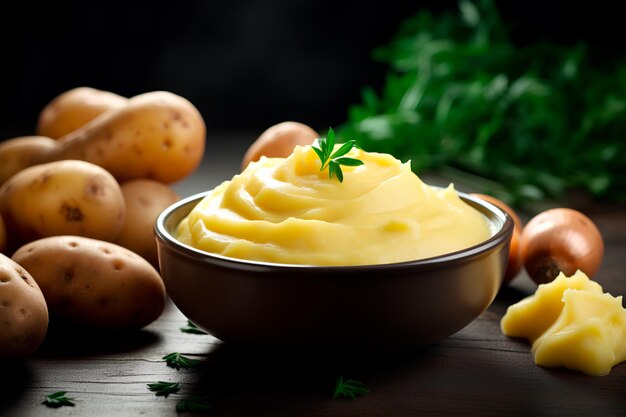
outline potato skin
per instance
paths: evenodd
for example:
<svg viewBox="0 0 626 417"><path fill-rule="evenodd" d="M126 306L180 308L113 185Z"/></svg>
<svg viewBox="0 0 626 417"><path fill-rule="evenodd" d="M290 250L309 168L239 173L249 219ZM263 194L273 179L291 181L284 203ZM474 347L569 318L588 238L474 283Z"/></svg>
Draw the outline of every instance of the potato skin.
<svg viewBox="0 0 626 417"><path fill-rule="evenodd" d="M38 135L46 136L50 138L57 139L81 127L103 113L112 109L117 109L123 107L127 104L128 99L119 95L110 92L88 87L78 87L66 91L57 96L45 106L39 114L36 131Z"/></svg>
<svg viewBox="0 0 626 417"><path fill-rule="evenodd" d="M50 152L56 148L57 144L53 139L41 136L25 136L11 139L0 143L0 185L7 181L9 178L21 170L40 163L47 162Z"/></svg>
<svg viewBox="0 0 626 417"><path fill-rule="evenodd" d="M0 213L5 221L11 242L17 245L46 236L69 234L85 236L110 241L116 239L123 225L125 217L125 202L119 185L110 173L98 166L84 161L66 160L37 165L18 172L0 187Z"/></svg>
<svg viewBox="0 0 626 417"><path fill-rule="evenodd" d="M154 180L138 179L122 183L121 187L126 206L126 220L118 238L115 242L119 245L131 250L150 262L154 267L158 269L157 247L154 235L154 225L159 214L166 208L180 199L179 195L167 185Z"/></svg>
<svg viewBox="0 0 626 417"><path fill-rule="evenodd" d="M131 251L113 243L77 236L53 236L28 243L15 252L12 259L30 271L42 290L51 314L52 320L95 329L116 330L128 330L141 328L157 319L164 309L166 298L165 286L158 272L145 260Z"/></svg>
<svg viewBox="0 0 626 417"><path fill-rule="evenodd" d="M253 142L244 155L241 168L242 172L250 162L254 162L259 160L261 156L274 157L288 157L292 152L296 145L310 145L315 139L319 138L319 134L309 126L298 122L286 121L272 126L267 129Z"/></svg>
<svg viewBox="0 0 626 417"><path fill-rule="evenodd" d="M15 358L24 358L33 354L42 343L47 332L49 318L47 305L39 286L30 274L19 264L4 255L0 254L0 359Z"/></svg>
<svg viewBox="0 0 626 417"><path fill-rule="evenodd" d="M6 249L7 245L7 237L6 228L2 217L0 214L0 253L4 253Z"/></svg>
<svg viewBox="0 0 626 417"><path fill-rule="evenodd" d="M78 129L59 139L59 146L51 156L51 160L74 159L89 161L104 168L121 182L138 178L152 179L166 183L170 183L180 180L192 173L200 164L204 154L205 142L205 124L198 110L187 100L170 92L156 91L143 94L130 98L127 105L119 109L107 112Z"/></svg>

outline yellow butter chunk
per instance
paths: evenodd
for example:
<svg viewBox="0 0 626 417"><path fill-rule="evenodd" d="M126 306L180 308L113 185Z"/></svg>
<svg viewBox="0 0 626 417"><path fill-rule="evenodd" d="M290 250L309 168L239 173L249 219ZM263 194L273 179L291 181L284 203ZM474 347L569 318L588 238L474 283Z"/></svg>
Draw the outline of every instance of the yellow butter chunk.
<svg viewBox="0 0 626 417"><path fill-rule="evenodd" d="M387 154L366 152L354 147L346 156L362 160L363 165L343 167L344 182L329 177L328 169L321 170L321 161L311 146L298 146L288 158L263 158L248 165L244 171L210 191L178 226L176 237L182 242L198 249L235 258L285 264L326 265L358 265L400 262L436 256L460 250L487 240L493 234L485 216L462 200L452 186L442 189L428 186L411 171L410 163L404 163Z"/></svg>
<svg viewBox="0 0 626 417"><path fill-rule="evenodd" d="M540 285L535 294L509 307L501 322L503 334L514 337L523 337L531 341L536 365L550 367L561 366L591 375L607 375L613 366L626 360L626 310L622 305L622 296L614 297L608 293L604 293L600 285L590 280L584 273L577 271L573 276L568 278L561 274L553 282Z"/></svg>
<svg viewBox="0 0 626 417"><path fill-rule="evenodd" d="M607 375L614 365L626 360L626 310L622 306L622 296L614 297L607 293L599 294L586 291L567 289L563 295L564 308L556 322L540 337L534 343L532 347L536 364L549 367L562 366L572 369L579 370L591 375Z"/></svg>
<svg viewBox="0 0 626 417"><path fill-rule="evenodd" d="M532 295L509 307L501 322L501 327L504 334L508 336L526 338L532 343L556 321L563 310L564 304L562 300L564 291L569 288L583 290L600 294L603 292L602 287L596 282L591 280L582 271L578 271L573 275L567 278L562 272L550 283L539 285L534 295Z"/></svg>

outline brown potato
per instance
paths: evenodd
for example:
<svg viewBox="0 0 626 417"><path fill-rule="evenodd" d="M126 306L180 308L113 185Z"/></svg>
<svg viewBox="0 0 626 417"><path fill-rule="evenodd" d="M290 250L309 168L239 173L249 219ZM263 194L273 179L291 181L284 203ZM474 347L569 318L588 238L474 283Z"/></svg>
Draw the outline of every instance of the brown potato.
<svg viewBox="0 0 626 417"><path fill-rule="evenodd" d="M47 332L48 324L48 308L42 292L33 277L21 265L0 253L0 359L28 357L36 351L43 341Z"/></svg>
<svg viewBox="0 0 626 417"><path fill-rule="evenodd" d="M0 214L4 218L12 243L19 244L43 237L66 234L79 235L112 241L117 238L125 220L125 202L119 185L110 173L96 165L82 161L66 160L37 165L18 172L0 187Z"/></svg>
<svg viewBox="0 0 626 417"><path fill-rule="evenodd" d="M307 125L297 122L287 121L272 126L263 132L248 149L243 158L241 169L244 170L250 162L258 161L262 156L273 157L285 157L289 156L297 145L310 145L315 139L319 138L319 134Z"/></svg>
<svg viewBox="0 0 626 417"><path fill-rule="evenodd" d="M0 253L4 253L5 250L7 246L7 237L6 228L3 220L1 214L0 217Z"/></svg>
<svg viewBox="0 0 626 417"><path fill-rule="evenodd" d="M59 138L81 127L103 113L112 109L117 109L123 107L128 103L128 99L110 92L88 87L77 87L64 92L56 97L44 107L39 116L37 126L37 134L55 139Z"/></svg>
<svg viewBox="0 0 626 417"><path fill-rule="evenodd" d="M164 309L166 298L165 286L158 272L143 258L131 251L113 243L77 236L54 236L31 242L18 249L12 258L30 272L41 288L51 313L52 319L97 329L119 330L138 329L157 319Z"/></svg>
<svg viewBox="0 0 626 417"><path fill-rule="evenodd" d="M47 152L42 160L26 162L25 165L70 159L87 161L105 168L120 181L142 178L152 179L166 183L176 182L191 174L200 164L204 155L206 130L203 118L199 112L188 100L169 92L155 91L132 97L124 107L107 111L79 128L59 138L54 148ZM27 167L20 164L22 169Z"/></svg>
<svg viewBox="0 0 626 417"><path fill-rule="evenodd" d="M57 145L56 141L47 137L39 136L26 136L12 139L0 143L0 185L7 181L9 178L21 170L40 163L47 162L50 153Z"/></svg>
<svg viewBox="0 0 626 417"><path fill-rule="evenodd" d="M199 165L203 157L205 145L205 125L202 117L196 108L187 100L169 92L158 91L139 95L131 98L126 106L116 110L107 112L78 129L59 139L59 146L50 156L52 160L67 159L85 160L103 167L117 178L120 182L140 178L152 179L166 183L170 183L180 180L192 173Z"/></svg>
<svg viewBox="0 0 626 417"><path fill-rule="evenodd" d="M153 180L140 179L129 181L121 184L126 206L126 220L119 236L115 243L131 250L150 262L154 267L158 268L157 246L153 231L155 222L159 214L166 208L180 199L179 195L168 186L162 183Z"/></svg>

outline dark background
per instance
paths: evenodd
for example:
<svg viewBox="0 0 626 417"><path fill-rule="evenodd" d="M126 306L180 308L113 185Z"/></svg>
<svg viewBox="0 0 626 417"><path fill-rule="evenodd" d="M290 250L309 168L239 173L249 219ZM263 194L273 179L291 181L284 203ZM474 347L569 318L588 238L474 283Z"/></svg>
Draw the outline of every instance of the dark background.
<svg viewBox="0 0 626 417"><path fill-rule="evenodd" d="M61 2L21 2L13 4L0 15L1 25L3 84L0 102L0 140L33 133L39 111L55 96L73 87L89 86L129 96L155 90L168 90L187 98L198 107L206 121L208 132L260 132L275 123L286 120L298 120L319 129L345 122L347 108L360 100L360 90L365 84L380 88L387 67L371 59L371 50L390 41L400 22L423 8L439 11L447 8L457 10L456 1L288 1L235 0L229 1L190 0L178 2L153 1L95 2L77 0ZM621 53L623 18L609 0L579 3L535 1L514 2L501 0L496 2L516 41L522 43L544 38L570 44L582 39L602 53L617 55Z"/></svg>

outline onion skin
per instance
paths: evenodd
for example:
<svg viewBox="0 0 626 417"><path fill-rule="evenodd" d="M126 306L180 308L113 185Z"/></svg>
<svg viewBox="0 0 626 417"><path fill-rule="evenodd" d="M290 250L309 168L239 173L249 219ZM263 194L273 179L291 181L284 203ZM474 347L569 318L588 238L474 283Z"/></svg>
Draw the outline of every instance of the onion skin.
<svg viewBox="0 0 626 417"><path fill-rule="evenodd" d="M520 240L523 229L523 224L519 216L514 209L502 201L489 195L477 193L472 193L472 195L488 202L498 207L510 216L514 222L514 230L512 236L509 250L509 254L506 271L503 280L502 285L508 284L521 270L523 265L520 248Z"/></svg>
<svg viewBox="0 0 626 417"><path fill-rule="evenodd" d="M515 227L512 235L506 271L503 280L502 285L505 285L512 281L522 269L523 265L520 247L521 232Z"/></svg>
<svg viewBox="0 0 626 417"><path fill-rule="evenodd" d="M530 278L538 284L551 282L561 271L567 276L571 276L579 269L591 278L595 275L600 267L604 253L604 244L602 236L596 225L584 214L576 210L568 208L555 208L543 212L532 218L525 226L520 241L521 254L525 268Z"/></svg>
<svg viewBox="0 0 626 417"><path fill-rule="evenodd" d="M516 229L521 233L523 226L521 219L514 209L502 201L492 196L485 194L476 193L472 193L471 195L482 199L490 203L495 205L499 208L506 212L513 220L515 225L515 229Z"/></svg>

